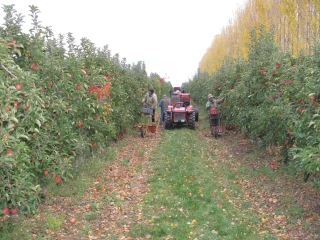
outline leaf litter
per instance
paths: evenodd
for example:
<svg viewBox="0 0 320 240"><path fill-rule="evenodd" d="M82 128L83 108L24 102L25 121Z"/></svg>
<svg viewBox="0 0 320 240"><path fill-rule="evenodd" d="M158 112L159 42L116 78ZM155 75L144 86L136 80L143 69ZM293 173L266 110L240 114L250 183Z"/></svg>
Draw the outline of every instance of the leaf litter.
<svg viewBox="0 0 320 240"><path fill-rule="evenodd" d="M56 216L60 216L63 222L59 230L45 229L48 239L113 239L113 238L129 240L128 233L132 225L140 223L149 224L143 218L142 213L143 195L149 191L148 180L152 173L147 160L161 138L161 131L156 134L150 134L145 138L135 135L126 135L122 140L122 146L118 151L116 159L103 170L103 174L99 175L93 185L88 188L80 201L76 201L70 197L56 197L46 204L50 212ZM278 173L279 164L272 168L275 174L272 179L262 174L258 174L254 177L237 179L234 183L240 188L242 197L237 193L223 189L225 195L235 207L244 211L243 205L247 203L247 208L254 212L260 217L261 221L256 227L261 235L267 232L281 239L320 239L320 193L309 184L305 183L299 178L293 178L284 173ZM261 152L254 161L250 160L248 155L255 151L255 147L251 144L249 139L245 139L241 134L234 132L227 132L217 140L211 137L204 129L200 129L200 135L205 138L208 144L208 148L213 149L214 153L219 156L219 161L229 165L227 170L237 172L240 166L255 171L267 166L275 156ZM39 237L37 230L33 228L34 239ZM213 162L210 167L214 170L219 163ZM77 218L75 223L69 222L72 217ZM152 238L151 234L146 234L145 239ZM42 219L41 215L36 215L35 218ZM286 212L294 205L295 209ZM221 186L225 185L221 181ZM193 220L192 224L197 223Z"/></svg>

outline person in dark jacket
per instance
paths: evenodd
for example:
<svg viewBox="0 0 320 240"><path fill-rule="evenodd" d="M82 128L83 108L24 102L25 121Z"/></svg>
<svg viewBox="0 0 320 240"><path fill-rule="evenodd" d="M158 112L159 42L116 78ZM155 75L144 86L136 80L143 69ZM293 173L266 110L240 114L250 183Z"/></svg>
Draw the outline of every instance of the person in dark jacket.
<svg viewBox="0 0 320 240"><path fill-rule="evenodd" d="M161 107L160 122L161 127L163 122L164 121L166 110L167 110L170 103L169 100L168 100L166 95L163 95L163 96L159 103L159 107Z"/></svg>

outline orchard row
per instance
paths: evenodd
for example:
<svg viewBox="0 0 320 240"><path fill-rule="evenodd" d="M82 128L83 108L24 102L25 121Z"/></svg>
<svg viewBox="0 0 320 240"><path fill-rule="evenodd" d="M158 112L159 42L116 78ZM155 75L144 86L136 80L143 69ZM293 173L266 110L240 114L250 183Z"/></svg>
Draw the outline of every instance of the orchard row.
<svg viewBox="0 0 320 240"><path fill-rule="evenodd" d="M274 152L280 151L284 162L293 164L297 169L304 172L308 175L312 172L319 181L320 163L319 151L320 147L320 110L319 106L320 94L320 53L319 42L314 43L313 55L304 55L302 51L299 56L295 57L289 53L284 53L275 45L272 33L260 31L258 35L254 29L251 35L248 59L236 59L226 58L222 66L212 75L201 71L184 87L194 96L194 100L204 105L207 100L206 98L209 92L218 97L225 97L226 99L221 108L226 125L236 126L262 146L266 147Z"/></svg>
<svg viewBox="0 0 320 240"><path fill-rule="evenodd" d="M21 32L22 24L21 16L15 12L13 4L3 8L6 13L5 22L0 30L0 54L1 58L0 75L0 120L1 128L0 139L0 204L4 214L9 213L8 209L33 212L40 201L43 188L50 180L58 184L69 179L73 176L76 163L80 156L89 159L91 154L98 148L105 148L125 132L127 128L140 118L141 102L142 96L147 92L147 88L152 87L159 93L169 91L171 85L167 83L156 73L148 75L143 61L133 64L127 64L125 59L120 60L118 54L111 56L111 52L108 47L98 48L88 39L82 38L78 46L70 32L67 36L59 35L59 39L55 38L50 28L41 26L38 16L39 12L38 8L31 6L31 12L33 27L28 34Z"/></svg>

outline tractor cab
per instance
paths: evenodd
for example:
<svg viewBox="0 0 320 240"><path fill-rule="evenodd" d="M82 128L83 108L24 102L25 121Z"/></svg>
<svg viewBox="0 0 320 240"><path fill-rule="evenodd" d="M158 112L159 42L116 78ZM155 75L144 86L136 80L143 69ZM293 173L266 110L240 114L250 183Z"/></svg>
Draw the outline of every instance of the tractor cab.
<svg viewBox="0 0 320 240"><path fill-rule="evenodd" d="M198 109L194 108L191 104L190 94L188 93L176 93L176 92L172 94L171 99L170 105L169 105L165 115L165 127L166 129L170 129L174 127L176 125L186 125L190 128L194 129L195 127L195 121L198 121Z"/></svg>

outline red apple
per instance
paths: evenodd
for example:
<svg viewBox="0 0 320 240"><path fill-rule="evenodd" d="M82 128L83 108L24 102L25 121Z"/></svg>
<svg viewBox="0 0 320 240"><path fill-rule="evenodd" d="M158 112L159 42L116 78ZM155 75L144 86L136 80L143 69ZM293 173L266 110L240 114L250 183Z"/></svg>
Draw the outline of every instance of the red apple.
<svg viewBox="0 0 320 240"><path fill-rule="evenodd" d="M81 88L80 84L77 84L75 87L76 90L80 90Z"/></svg>
<svg viewBox="0 0 320 240"><path fill-rule="evenodd" d="M2 208L3 213L4 215L8 215L9 213L9 208L5 207L6 208Z"/></svg>
<svg viewBox="0 0 320 240"><path fill-rule="evenodd" d="M18 90L22 89L21 88L21 84L19 83L15 85L15 88Z"/></svg>
<svg viewBox="0 0 320 240"><path fill-rule="evenodd" d="M106 79L109 79L110 77L110 73L107 73L105 76Z"/></svg>
<svg viewBox="0 0 320 240"><path fill-rule="evenodd" d="M6 153L6 155L11 155L12 154L12 150L8 150Z"/></svg>
<svg viewBox="0 0 320 240"><path fill-rule="evenodd" d="M17 110L18 108L18 101L14 101L13 105Z"/></svg>
<svg viewBox="0 0 320 240"><path fill-rule="evenodd" d="M48 170L44 170L43 174L46 176L50 173L49 172Z"/></svg>
<svg viewBox="0 0 320 240"><path fill-rule="evenodd" d="M76 219L74 218L70 218L70 222L73 224L77 223L76 222Z"/></svg>
<svg viewBox="0 0 320 240"><path fill-rule="evenodd" d="M77 126L81 128L83 125L84 124L80 121L81 122L78 122Z"/></svg>
<svg viewBox="0 0 320 240"><path fill-rule="evenodd" d="M53 180L56 180L57 177L55 172L52 177Z"/></svg>
<svg viewBox="0 0 320 240"><path fill-rule="evenodd" d="M60 183L62 181L61 177L57 176L55 180L57 182L55 183Z"/></svg>

